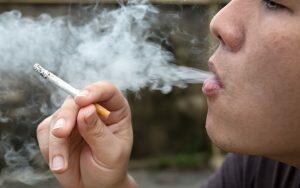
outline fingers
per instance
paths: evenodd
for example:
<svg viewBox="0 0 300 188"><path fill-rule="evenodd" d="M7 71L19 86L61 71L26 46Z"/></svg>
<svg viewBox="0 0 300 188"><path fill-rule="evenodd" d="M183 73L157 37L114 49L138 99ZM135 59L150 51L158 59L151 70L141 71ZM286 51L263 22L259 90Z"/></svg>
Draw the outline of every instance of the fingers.
<svg viewBox="0 0 300 188"><path fill-rule="evenodd" d="M108 118L102 118L102 119L106 125L110 125L116 123L117 123L126 117L130 117L130 109L127 101L119 90L109 82L97 82L99 83L92 84L88 86L84 89L82 90L80 95L76 96L75 99L76 103L81 107L82 107L95 103L99 103L106 108L111 112Z"/></svg>
<svg viewBox="0 0 300 188"><path fill-rule="evenodd" d="M67 98L59 110L56 111L52 117L50 125L49 140L49 165L52 172L57 173L62 173L68 169L69 149L69 137L76 123L77 114L79 109L75 102L72 98Z"/></svg>
<svg viewBox="0 0 300 188"><path fill-rule="evenodd" d="M106 108L111 111L115 111L121 109L125 104L126 106L125 100L122 94L115 86L108 82L97 82L99 83L92 84L83 89L79 95L75 97L75 100L77 104L81 107L83 107L94 103L98 103L98 102Z"/></svg>
<svg viewBox="0 0 300 188"><path fill-rule="evenodd" d="M50 133L49 138L49 166L52 172L57 173L61 173L68 169L69 150L69 139L65 138L59 138L55 137L52 133ZM52 122L50 127L53 128L53 124Z"/></svg>
<svg viewBox="0 0 300 188"><path fill-rule="evenodd" d="M50 125L49 127L52 118L51 116L47 118L42 122L41 122L37 128L37 132L36 130L37 135L37 139L40 150L46 162L47 161L48 163L49 159L49 139Z"/></svg>
<svg viewBox="0 0 300 188"><path fill-rule="evenodd" d="M37 138L40 149L43 156L45 160L49 165L51 170L55 173L60 173L66 170L68 167L67 158L68 160L68 139L64 138L58 138L54 136L51 132L51 129L53 129L53 123L55 120L52 115L46 119L38 126L37 131Z"/></svg>
<svg viewBox="0 0 300 188"><path fill-rule="evenodd" d="M89 105L89 106L82 108L79 112L77 119L78 129L81 135L89 146L92 152L95 157L96 162L101 165L104 164L110 164L114 161L116 161L116 157L118 157L117 153L121 150L121 145L113 134L100 119L97 114L94 105Z"/></svg>
<svg viewBox="0 0 300 188"><path fill-rule="evenodd" d="M65 101L61 107L53 116L53 122L52 120L53 125L51 129L52 134L56 137L60 138L64 138L69 136L71 133L76 123L76 119L79 109L78 105L75 102L71 97L68 97Z"/></svg>

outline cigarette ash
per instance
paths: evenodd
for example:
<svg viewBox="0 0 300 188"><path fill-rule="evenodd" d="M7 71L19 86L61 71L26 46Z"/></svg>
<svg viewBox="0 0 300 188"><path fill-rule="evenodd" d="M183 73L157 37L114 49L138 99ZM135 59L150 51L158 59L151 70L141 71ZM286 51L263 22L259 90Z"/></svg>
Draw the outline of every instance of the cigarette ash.
<svg viewBox="0 0 300 188"><path fill-rule="evenodd" d="M4 127L0 133L1 138L0 145L0 158L3 163L1 166L0 184L6 181L19 181L29 184L35 183L48 177L47 173L36 172L36 169L44 169L43 163L33 163L38 152L34 139L35 129L38 123L60 105L65 95L62 91L56 90L44 81L40 81L33 76L32 64L36 62L40 63L45 67L77 88L81 88L87 84L101 80L108 80L115 84L120 90L136 92L143 88L147 87L151 90L159 90L165 93L171 92L173 86L184 87L189 83L200 83L211 74L199 70L172 64L174 60L173 54L161 46L161 41L167 41L167 36L161 36L155 33L153 27L159 26L159 10L150 5L130 3L126 6L121 5L119 9L111 10L102 8L80 21L75 19L70 16L52 17L46 14L41 15L37 18L27 18L22 16L21 12L17 11L6 12L0 15L0 76L1 80L0 87L0 126Z"/></svg>
<svg viewBox="0 0 300 188"><path fill-rule="evenodd" d="M50 72L46 70L38 64L34 64L34 66L33 67L36 72L40 73L40 75L46 79L50 76Z"/></svg>

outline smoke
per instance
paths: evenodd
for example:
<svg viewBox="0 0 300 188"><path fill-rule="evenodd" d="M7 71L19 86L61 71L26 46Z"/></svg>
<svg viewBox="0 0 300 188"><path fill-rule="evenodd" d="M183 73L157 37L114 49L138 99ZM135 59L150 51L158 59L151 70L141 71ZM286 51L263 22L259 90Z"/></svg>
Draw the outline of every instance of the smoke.
<svg viewBox="0 0 300 188"><path fill-rule="evenodd" d="M0 187L7 182L16 181L31 185L35 184L42 180L48 179L52 176L46 171L47 168L43 161L42 157L39 152L35 139L35 130L37 123L43 119L50 111L49 109L54 108L49 100L50 96L46 89L47 89L40 81L30 75L14 70L9 72L4 72L0 69L0 129L1 127L0 136Z"/></svg>
<svg viewBox="0 0 300 188"><path fill-rule="evenodd" d="M114 83L123 91L128 90L136 92L142 88L148 86L154 90L160 90L164 93L170 92L173 85L182 87L188 80L201 82L208 75L204 72L183 67L178 67L172 64L173 56L170 52L162 48L161 45L149 40L154 36L151 26L158 21L158 10L152 6L143 4L125 6L113 11L104 10L85 23L75 23L68 17L63 17L53 18L45 14L36 19L23 18L21 13L17 11L8 12L1 15L0 20L0 60L3 64L12 66L16 69L30 73L32 68L31 65L36 62L53 71L63 77L74 85L80 88L89 83L101 80L108 80Z"/></svg>
<svg viewBox="0 0 300 188"><path fill-rule="evenodd" d="M3 159L2 159L7 167L2 169L0 179L0 186L7 181L18 181L24 183L28 185L33 185L43 180L51 178L51 175L40 168L43 166L41 156L39 153L38 148L33 138L25 140L21 137L20 137L7 133L3 134L2 133L0 145L1 151L3 155ZM16 149L13 142L24 142L22 147Z"/></svg>
<svg viewBox="0 0 300 188"><path fill-rule="evenodd" d="M0 125L5 125L9 131L2 131L0 145L3 162L0 179L0 185L5 181L20 181L27 184L32 184L49 177L49 173L36 172L33 162L38 153L38 149L33 138L34 128L27 130L28 126L33 127L56 107L61 103L65 95L49 86L43 85L33 71L31 66L35 63L39 63L47 69L52 71L76 87L81 88L90 83L102 80L108 80L115 84L120 90L137 92L142 88L147 87L152 90L159 90L163 93L171 92L173 86L184 87L189 83L200 83L211 74L206 72L173 64L174 56L154 40L160 37L153 32L152 26L159 21L159 10L148 4L136 4L132 3L114 10L103 9L99 12L95 12L92 17L87 17L81 20L75 19L70 16L52 17L44 13L37 18L23 17L21 12L17 11L6 12L0 15L0 70L1 74L0 111ZM14 110L8 110L5 106L8 106Z"/></svg>

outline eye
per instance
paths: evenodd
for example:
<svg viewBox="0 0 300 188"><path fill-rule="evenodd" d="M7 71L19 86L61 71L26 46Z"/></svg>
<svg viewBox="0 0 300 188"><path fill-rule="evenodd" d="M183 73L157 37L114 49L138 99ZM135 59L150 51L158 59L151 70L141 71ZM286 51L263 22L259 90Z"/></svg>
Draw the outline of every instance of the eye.
<svg viewBox="0 0 300 188"><path fill-rule="evenodd" d="M287 8L283 5L271 0L263 0L263 2L266 7L267 8L271 10L278 10L285 9Z"/></svg>

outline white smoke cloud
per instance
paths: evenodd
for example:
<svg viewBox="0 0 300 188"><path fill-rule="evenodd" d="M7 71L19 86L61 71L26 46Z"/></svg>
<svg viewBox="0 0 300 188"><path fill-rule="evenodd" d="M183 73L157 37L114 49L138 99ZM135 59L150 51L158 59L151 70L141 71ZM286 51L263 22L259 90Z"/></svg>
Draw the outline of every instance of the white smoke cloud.
<svg viewBox="0 0 300 188"><path fill-rule="evenodd" d="M201 82L208 74L201 71L172 65L173 55L156 43L149 41L149 39L153 34L151 30L152 24L158 21L158 10L152 6L143 4L141 5L131 5L110 11L104 10L86 23L81 23L77 24L73 22L67 17L61 17L53 18L45 14L36 19L24 18L21 13L17 11L13 11L5 13L0 16L0 61L2 65L9 65L1 68L13 68L22 71L30 72L32 68L31 65L36 62L53 71L80 88L92 82L103 80L108 80L114 83L122 90L130 90L135 92L144 87L149 86L153 89L160 90L165 93L170 91L173 86L180 86L190 80Z"/></svg>

